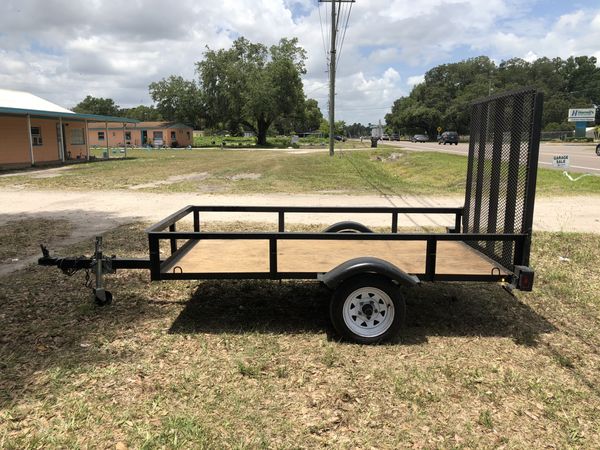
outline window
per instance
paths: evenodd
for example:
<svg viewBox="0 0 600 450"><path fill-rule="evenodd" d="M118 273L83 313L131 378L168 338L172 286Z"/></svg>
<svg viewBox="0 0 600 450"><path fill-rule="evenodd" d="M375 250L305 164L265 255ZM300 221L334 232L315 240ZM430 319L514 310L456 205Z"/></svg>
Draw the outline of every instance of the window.
<svg viewBox="0 0 600 450"><path fill-rule="evenodd" d="M98 139L99 141L103 141L105 138L105 132L101 131L99 132L98 133Z"/></svg>
<svg viewBox="0 0 600 450"><path fill-rule="evenodd" d="M175 131L171 131L171 140L176 140L176 133Z"/></svg>
<svg viewBox="0 0 600 450"><path fill-rule="evenodd" d="M83 128L71 128L71 144L74 145L85 145L84 132Z"/></svg>
<svg viewBox="0 0 600 450"><path fill-rule="evenodd" d="M163 138L163 132L161 131L153 131L153 138L154 140L158 139L162 140Z"/></svg>
<svg viewBox="0 0 600 450"><path fill-rule="evenodd" d="M32 143L33 146L41 146L43 145L41 133L41 127L31 127L31 131Z"/></svg>
<svg viewBox="0 0 600 450"><path fill-rule="evenodd" d="M125 139L126 141L130 141L131 139L131 133L132 132L129 131L125 132Z"/></svg>

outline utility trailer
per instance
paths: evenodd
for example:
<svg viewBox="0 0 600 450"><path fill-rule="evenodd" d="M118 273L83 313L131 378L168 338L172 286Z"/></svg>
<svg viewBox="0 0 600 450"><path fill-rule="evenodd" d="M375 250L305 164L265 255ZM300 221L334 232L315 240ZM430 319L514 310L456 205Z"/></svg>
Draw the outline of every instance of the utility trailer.
<svg viewBox="0 0 600 450"><path fill-rule="evenodd" d="M404 316L405 304L398 286L416 287L423 282L449 281L502 283L505 288L531 291L535 273L529 266L543 96L534 89L529 88L490 97L473 103L465 201L463 207L333 207L187 206L147 229L150 256L146 259L126 259L102 255L102 238L96 238L96 251L91 258L64 258L51 256L45 246L38 264L57 267L68 273L82 269L90 270L97 276L94 297L98 305L111 303L112 295L105 288L104 275L120 269L149 269L152 280L258 279L311 279L320 281L333 291L330 307L331 322L341 337L360 343L375 343L389 338L398 332ZM297 213L324 214L338 213L354 219L358 214L387 214L390 221L389 232L376 233L360 223L348 220L334 224L320 232L286 232L286 222ZM236 213L247 219L254 213L271 213L277 216L278 232L204 232L202 218L209 212ZM454 215L454 225L442 233L403 233L398 230L398 216L411 214ZM193 222L193 231L181 231L181 221L190 218ZM161 257L161 242L167 242L169 257Z"/></svg>

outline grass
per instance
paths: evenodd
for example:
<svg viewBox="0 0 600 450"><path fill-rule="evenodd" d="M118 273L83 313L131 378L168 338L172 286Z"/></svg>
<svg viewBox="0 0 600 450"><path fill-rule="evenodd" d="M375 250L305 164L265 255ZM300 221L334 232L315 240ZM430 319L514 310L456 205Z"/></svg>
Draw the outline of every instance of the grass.
<svg viewBox="0 0 600 450"><path fill-rule="evenodd" d="M312 282L224 281L150 283L146 272L122 271L108 278L116 301L108 308L92 307L83 272L69 278L53 268L31 267L0 279L0 449L105 447L120 448L318 448L328 445L335 448L492 448L598 448L600 423L600 236L564 233L536 233L531 263L536 269L535 291L511 296L495 284L437 283L403 291L408 300L406 324L399 341L382 347L338 343L327 320L329 291ZM147 246L142 223L119 228L105 235L106 254L145 257ZM90 253L91 241L64 250L64 254ZM1 239L0 249L10 252L11 239ZM18 235L18 227L6 228L3 236Z"/></svg>
<svg viewBox="0 0 600 450"><path fill-rule="evenodd" d="M29 254L36 253L39 249L39 242L51 243L71 235L70 222L66 220L56 219L26 218L28 219L12 220L0 225L0 242L6 243L0 246L0 263L21 256L21 254Z"/></svg>
<svg viewBox="0 0 600 450"><path fill-rule="evenodd" d="M286 151L192 150L131 150L127 153L132 158L125 160L113 160L79 165L54 177L42 177L25 173L0 179L0 187L16 186L37 189L97 190L130 189L153 192L189 192L235 194L276 193L340 193L402 195L406 194L425 195L463 195L465 183L466 157L432 152L405 152L396 149L380 148L375 150L344 152L339 150L332 159L324 152L291 153ZM600 177L586 177L575 183L570 181L559 172L542 169L538 172L538 195L600 194Z"/></svg>

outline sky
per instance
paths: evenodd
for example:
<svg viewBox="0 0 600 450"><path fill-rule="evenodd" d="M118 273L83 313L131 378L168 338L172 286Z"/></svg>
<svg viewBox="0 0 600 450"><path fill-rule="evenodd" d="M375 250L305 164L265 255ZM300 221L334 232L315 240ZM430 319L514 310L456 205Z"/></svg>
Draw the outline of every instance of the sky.
<svg viewBox="0 0 600 450"><path fill-rule="evenodd" d="M148 84L173 74L193 80L195 63L202 59L207 46L212 49L227 48L239 36L268 45L276 43L283 37L298 37L308 56L304 86L307 97L317 99L326 116L328 94L324 34L331 5L312 0L173 0L169 2L154 0L88 0L81 2L70 0L3 0L0 4L0 88L25 90L70 109L87 95L112 98L121 107L153 104L148 92ZM498 62L515 57L531 60L542 56L563 58L574 55L600 56L600 0L572 1L508 0L357 0L352 6L338 67L336 97L336 119L367 124L383 120L395 99L408 94L413 86L423 80L424 72L435 66L485 54Z"/></svg>

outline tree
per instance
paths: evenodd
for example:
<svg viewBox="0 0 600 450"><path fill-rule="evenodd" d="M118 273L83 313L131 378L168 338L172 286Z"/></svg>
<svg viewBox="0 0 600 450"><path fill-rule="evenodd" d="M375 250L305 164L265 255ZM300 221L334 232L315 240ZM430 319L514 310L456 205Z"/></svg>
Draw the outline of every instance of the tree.
<svg viewBox="0 0 600 450"><path fill-rule="evenodd" d="M345 135L346 125L344 121L340 120L334 122L334 131L335 135L339 135L341 136ZM320 125L319 130L323 135L325 137L329 137L329 121L323 118Z"/></svg>
<svg viewBox="0 0 600 450"><path fill-rule="evenodd" d="M140 106L129 108L124 108L120 110L120 114L124 117L135 119L142 121L158 121L163 120L162 116L157 110L154 106L138 105Z"/></svg>
<svg viewBox="0 0 600 450"><path fill-rule="evenodd" d="M355 138L363 136L371 136L371 128L360 123L353 123L352 125L346 126L345 134L350 137Z"/></svg>
<svg viewBox="0 0 600 450"><path fill-rule="evenodd" d="M119 106L110 98L106 98L94 97L90 95L87 95L84 100L78 103L73 109L74 112L82 114L91 114L111 116L119 116L120 114Z"/></svg>
<svg viewBox="0 0 600 450"><path fill-rule="evenodd" d="M199 88L204 102L209 126L217 126L225 124L241 124L255 132L258 145L266 145L267 132L272 124L283 117L297 116L304 105L303 85L300 76L306 72L304 64L306 53L298 44L297 39L281 39L278 45L274 45L269 48L259 43L253 43L242 37L236 39L230 49L212 50L207 47L204 60L195 64L199 78Z"/></svg>
<svg viewBox="0 0 600 450"><path fill-rule="evenodd" d="M532 63L516 57L502 62L498 65L485 56L481 56L456 63L440 65L429 70L425 75L425 81L415 86L409 95L396 100L391 111L386 117L387 125L402 133L410 133L418 131L426 131L430 136L435 135L437 126L441 126L445 130L455 130L462 134L469 133L470 105L475 99L487 96L492 93L533 86L545 93L545 100L542 126L567 130L573 127L566 121L568 109L574 107L589 107L600 102L600 68L596 67L597 58L584 56L572 57L565 60L558 58L539 58Z"/></svg>
<svg viewBox="0 0 600 450"><path fill-rule="evenodd" d="M307 132L312 131L319 129L323 116L318 104L317 100L313 99L307 99L304 103L303 115L297 127L297 131L303 131Z"/></svg>
<svg viewBox="0 0 600 450"><path fill-rule="evenodd" d="M195 82L186 80L182 76L172 76L150 84L149 91L152 98L156 103L156 109L160 114L164 120L181 122L193 126L199 126L201 117L202 108L201 95Z"/></svg>

